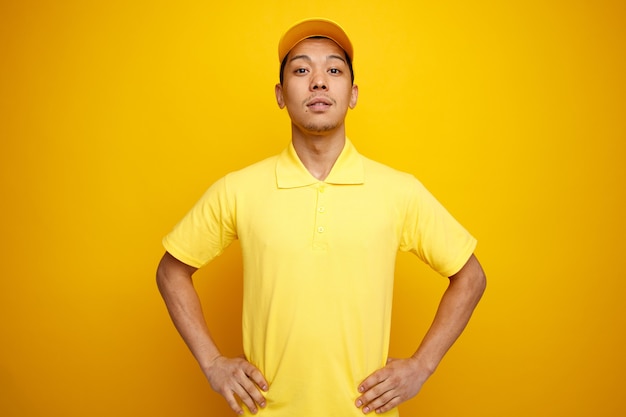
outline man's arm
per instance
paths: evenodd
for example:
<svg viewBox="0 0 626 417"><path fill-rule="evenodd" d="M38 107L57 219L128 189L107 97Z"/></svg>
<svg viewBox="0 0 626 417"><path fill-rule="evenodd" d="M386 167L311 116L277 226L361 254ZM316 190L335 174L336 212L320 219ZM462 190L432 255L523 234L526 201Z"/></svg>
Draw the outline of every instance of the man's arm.
<svg viewBox="0 0 626 417"><path fill-rule="evenodd" d="M486 287L486 280L484 272L476 258L473 254L461 270L450 278L450 283L442 298L432 324L416 352L409 359L390 359L385 367L375 372L363 381L358 388L361 395L354 404L366 414L373 411L383 413L397 406L401 403L413 397L418 393L425 382L435 370L445 354L463 331L469 320Z"/></svg>
<svg viewBox="0 0 626 417"><path fill-rule="evenodd" d="M157 275L157 284L174 324L199 364L213 389L224 397L232 409L238 414L244 413L235 396L239 397L252 413L257 413L257 406L265 407L265 400L259 388L266 391L268 387L268 383L258 369L242 358L226 358L221 355L210 334L204 318L200 301L193 285L192 276L197 269L178 260L166 252L158 266Z"/></svg>

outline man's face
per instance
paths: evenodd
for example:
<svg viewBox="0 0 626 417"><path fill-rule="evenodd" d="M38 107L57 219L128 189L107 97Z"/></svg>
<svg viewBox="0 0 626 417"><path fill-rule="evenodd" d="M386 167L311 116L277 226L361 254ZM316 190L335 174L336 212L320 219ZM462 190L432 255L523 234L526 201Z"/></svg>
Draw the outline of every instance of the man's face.
<svg viewBox="0 0 626 417"><path fill-rule="evenodd" d="M354 108L356 104L358 95L358 86L352 85L350 70L346 61L345 53L336 43L329 39L306 39L295 46L289 53L285 67L283 84L276 85L276 95L278 104L280 108L286 107L293 125L299 130L308 134L322 134L332 132L343 125L348 108Z"/></svg>

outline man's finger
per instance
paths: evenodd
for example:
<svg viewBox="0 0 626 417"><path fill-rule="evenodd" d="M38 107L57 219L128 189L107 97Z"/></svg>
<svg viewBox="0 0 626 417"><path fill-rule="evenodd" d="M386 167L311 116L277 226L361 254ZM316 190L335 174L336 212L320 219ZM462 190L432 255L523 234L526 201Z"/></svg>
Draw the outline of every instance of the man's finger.
<svg viewBox="0 0 626 417"><path fill-rule="evenodd" d="M244 386L240 384L238 384L235 389L235 393L239 398L244 405L249 409L252 414L256 414L257 410L257 403L255 400ZM256 390L256 388L253 389Z"/></svg>
<svg viewBox="0 0 626 417"><path fill-rule="evenodd" d="M376 371L366 378L359 386L358 391L362 393L366 392L386 379L386 374L385 367Z"/></svg>
<svg viewBox="0 0 626 417"><path fill-rule="evenodd" d="M375 397L371 402L364 404L363 411L367 413L368 412L376 410L380 410L385 409L386 410L394 407L387 407L398 397L394 389L384 392L380 395Z"/></svg>
<svg viewBox="0 0 626 417"><path fill-rule="evenodd" d="M262 373L257 368L250 364L250 368L246 371L246 373L251 380L261 389L264 391L267 391L269 386L268 382L265 379Z"/></svg>
<svg viewBox="0 0 626 417"><path fill-rule="evenodd" d="M383 380L378 383L365 390L359 398L357 398L355 405L360 408L366 406L373 410L372 403L376 400L382 396L391 389L388 385L387 380ZM368 386L364 384L362 386L366 388Z"/></svg>
<svg viewBox="0 0 626 417"><path fill-rule="evenodd" d="M239 383L249 398L255 408L257 404L261 407L265 407L266 402L264 397L260 391L258 386L251 380L247 376ZM246 401L246 405L250 408L250 403L249 405Z"/></svg>
<svg viewBox="0 0 626 417"><path fill-rule="evenodd" d="M224 393L222 394L225 399L227 403L230 407L236 414L241 415L243 414L243 411L235 397L233 392L228 393Z"/></svg>

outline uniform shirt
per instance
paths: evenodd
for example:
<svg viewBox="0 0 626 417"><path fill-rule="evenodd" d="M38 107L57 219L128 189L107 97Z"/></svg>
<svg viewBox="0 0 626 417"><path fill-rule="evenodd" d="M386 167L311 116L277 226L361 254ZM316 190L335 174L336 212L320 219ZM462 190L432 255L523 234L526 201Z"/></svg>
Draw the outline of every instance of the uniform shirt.
<svg viewBox="0 0 626 417"><path fill-rule="evenodd" d="M243 349L248 360L260 369L271 386L266 394L267 406L258 415L268 417L337 417L362 416L362 412L354 406L358 384L386 363L389 341L395 260L398 250L412 252L442 275L450 276L459 271L474 251L476 241L432 196L416 178L366 158L359 154L347 138L346 145L325 181L315 179L300 161L292 144L280 154L228 175L217 181L163 241L166 250L181 261L195 267L201 267L218 255L235 239L240 239L244 264L243 327ZM397 416L397 408L385 415Z"/></svg>

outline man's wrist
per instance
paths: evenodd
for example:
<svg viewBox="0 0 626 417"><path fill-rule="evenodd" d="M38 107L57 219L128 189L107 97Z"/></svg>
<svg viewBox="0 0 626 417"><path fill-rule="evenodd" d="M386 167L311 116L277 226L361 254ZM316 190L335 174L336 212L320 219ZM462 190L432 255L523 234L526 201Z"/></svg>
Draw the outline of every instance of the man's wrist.
<svg viewBox="0 0 626 417"><path fill-rule="evenodd" d="M416 377L420 380L420 383L424 383L435 371L438 365L432 361L429 361L417 354L416 354L408 359L413 363Z"/></svg>
<svg viewBox="0 0 626 417"><path fill-rule="evenodd" d="M212 369L214 369L216 363L219 359L223 357L219 352L215 354L210 356L205 359L204 358L201 362L199 361L200 366L203 371L207 376L211 374Z"/></svg>

